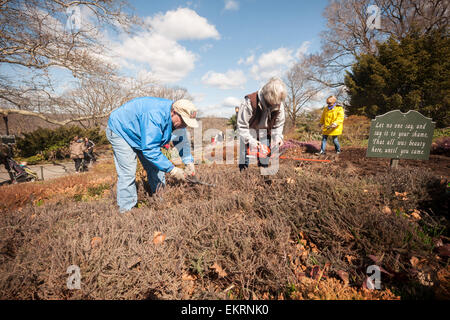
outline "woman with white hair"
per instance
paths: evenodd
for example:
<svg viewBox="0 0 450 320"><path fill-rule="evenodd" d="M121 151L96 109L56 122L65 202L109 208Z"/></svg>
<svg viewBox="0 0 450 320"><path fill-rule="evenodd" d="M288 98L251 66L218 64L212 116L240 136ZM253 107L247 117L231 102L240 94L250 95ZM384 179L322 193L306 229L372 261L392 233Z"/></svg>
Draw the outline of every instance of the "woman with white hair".
<svg viewBox="0 0 450 320"><path fill-rule="evenodd" d="M240 138L240 152L239 167L241 171L249 166L248 149L253 150L258 150L258 147L265 146L270 146L270 149L280 148L283 143L283 131L285 120L284 100L286 99L287 93L286 87L282 80L277 77L273 78L259 90L245 97L245 102L241 104L237 117L237 127ZM258 158L258 166L268 167L268 158Z"/></svg>

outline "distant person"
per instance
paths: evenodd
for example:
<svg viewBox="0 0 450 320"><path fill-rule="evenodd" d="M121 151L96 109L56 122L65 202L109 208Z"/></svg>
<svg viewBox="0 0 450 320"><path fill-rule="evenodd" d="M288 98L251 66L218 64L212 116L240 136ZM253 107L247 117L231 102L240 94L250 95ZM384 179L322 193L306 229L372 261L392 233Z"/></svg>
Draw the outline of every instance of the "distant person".
<svg viewBox="0 0 450 320"><path fill-rule="evenodd" d="M343 107L338 105L337 100L335 96L331 96L326 100L327 106L323 110L319 125L319 127L322 127L322 135L323 133L321 148L320 152L316 155L326 155L326 148L328 137L331 136L335 147L336 154L341 154L341 148L338 140L338 136L342 134L343 129L344 115L344 111Z"/></svg>
<svg viewBox="0 0 450 320"><path fill-rule="evenodd" d="M281 147L283 143L283 130L285 122L285 118L284 101L287 95L286 87L282 80L278 78L273 78L259 90L245 97L245 102L240 106L237 116L237 127L240 138L240 146L239 167L241 171L247 168L249 164L248 149L253 150L257 150L260 145L270 146L270 150ZM258 165L264 167L268 167L268 159L259 158Z"/></svg>
<svg viewBox="0 0 450 320"><path fill-rule="evenodd" d="M76 173L80 172L81 167L84 156L84 152L86 151L85 141L78 136L75 136L71 142L70 145L70 158L74 160L75 166L75 171ZM82 168L83 170L86 168Z"/></svg>
<svg viewBox="0 0 450 320"><path fill-rule="evenodd" d="M107 137L113 147L115 164L118 176L117 191L117 201L121 213L131 210L137 203L137 193L135 181L137 156L147 173L148 181L152 192L165 185L165 173L169 173L176 180L185 181L187 176L195 175L194 159L191 154L190 143L187 137L186 127L197 128L198 124L196 119L197 109L191 101L183 99L175 102L166 99L150 97L141 97L129 101L111 113L106 130ZM176 167L163 155L161 148L172 141L178 151L183 162L186 166L185 170Z"/></svg>
<svg viewBox="0 0 450 320"><path fill-rule="evenodd" d="M91 163L90 162L94 163L97 161L93 152L95 145L96 144L92 141L87 138L89 137L85 137L84 139L86 148L85 157L84 157L87 164Z"/></svg>

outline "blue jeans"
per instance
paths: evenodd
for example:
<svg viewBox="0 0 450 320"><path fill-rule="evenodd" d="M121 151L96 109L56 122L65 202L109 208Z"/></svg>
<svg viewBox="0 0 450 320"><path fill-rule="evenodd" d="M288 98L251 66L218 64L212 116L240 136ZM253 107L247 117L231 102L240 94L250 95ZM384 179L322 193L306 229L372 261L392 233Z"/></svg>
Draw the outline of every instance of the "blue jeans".
<svg viewBox="0 0 450 320"><path fill-rule="evenodd" d="M157 189L165 185L165 173L154 167L143 155L141 151L133 149L124 139L115 133L108 127L106 129L106 135L113 148L115 165L118 176L117 189L117 202L121 213L131 210L137 203L136 175L137 159L138 157L147 173L148 182L153 193L157 191Z"/></svg>
<svg viewBox="0 0 450 320"><path fill-rule="evenodd" d="M340 145L338 140L338 136L330 136L332 137L336 152L340 152L341 150ZM325 153L326 151L326 147L328 136L329 135L323 135L321 148L321 152Z"/></svg>

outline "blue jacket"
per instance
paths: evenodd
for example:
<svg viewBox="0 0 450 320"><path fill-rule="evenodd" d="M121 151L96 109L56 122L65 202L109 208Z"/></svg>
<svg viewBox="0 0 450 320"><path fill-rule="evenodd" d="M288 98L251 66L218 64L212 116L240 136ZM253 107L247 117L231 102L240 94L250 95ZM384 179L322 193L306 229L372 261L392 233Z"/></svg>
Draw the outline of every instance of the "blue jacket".
<svg viewBox="0 0 450 320"><path fill-rule="evenodd" d="M172 140L179 153L183 163L188 164L194 162L190 149L190 144L187 135L186 129L180 129L173 133L172 130L171 107L174 101L160 98L146 97L142 97L131 100L112 112L109 118L108 126L112 131L120 136L134 149L141 151L146 158L160 171L169 172L175 167L161 152L161 147Z"/></svg>

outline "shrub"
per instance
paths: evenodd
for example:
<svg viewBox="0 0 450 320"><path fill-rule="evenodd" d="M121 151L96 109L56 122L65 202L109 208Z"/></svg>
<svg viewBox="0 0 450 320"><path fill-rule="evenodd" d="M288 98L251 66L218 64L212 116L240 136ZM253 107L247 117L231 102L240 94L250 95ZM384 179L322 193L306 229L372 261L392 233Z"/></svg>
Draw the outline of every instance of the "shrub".
<svg viewBox="0 0 450 320"><path fill-rule="evenodd" d="M432 144L431 149L431 153L445 155L445 156L450 157L450 136L445 136L447 137L441 137L435 140Z"/></svg>
<svg viewBox="0 0 450 320"><path fill-rule="evenodd" d="M298 283L291 261L300 261L302 267L309 268L330 263L330 274L343 270L349 274L352 286L359 287L366 276L364 267L373 264L368 255L382 256L382 268L409 275L411 254L417 257L431 257L432 245L423 227L401 216L382 213L381 208L386 205L407 210L435 196L437 190L428 188L432 176L419 170L402 170L389 174L383 173L371 178L351 176L335 167L319 167L315 170L296 170L289 166L283 166L275 177L266 180L254 166L241 173L234 167L202 166L198 172L200 180L216 184L216 188L194 185L169 183L167 188L150 198L139 187L139 199L146 199L146 206L119 216L113 197L84 203L82 193L75 188L82 180L60 189L75 199L60 203L51 203L18 211L10 210L3 213L0 222L0 242L3 246L0 267L0 298L5 299L156 299L250 299L264 297L267 292L273 298L286 291L286 285ZM82 290L68 290L65 284L68 276L65 272L70 265L79 265L82 275ZM301 289L301 294L308 298L310 290L317 297L339 298L341 289L333 280L332 295L319 294L313 289L325 286L318 281ZM97 195L111 181L99 181L90 192ZM396 199L394 191L402 192L408 190L409 203ZM296 244L304 244L317 249L304 255ZM155 242L155 236L163 233L165 241ZM352 291L342 297L349 298L361 296ZM101 238L100 245L93 247L93 238ZM86 179L90 173L76 176L71 179ZM391 284L387 278L383 285Z"/></svg>
<svg viewBox="0 0 450 320"><path fill-rule="evenodd" d="M17 149L19 150L19 154L24 157L28 157L43 153L44 158L47 159L57 157L63 157L67 154L64 150L70 143L74 136L85 136L99 145L108 143L104 131L99 128L85 129L75 126L64 126L53 130L44 128L40 128L30 133L25 133L23 137L17 137Z"/></svg>
<svg viewBox="0 0 450 320"><path fill-rule="evenodd" d="M360 116L352 115L345 119L344 122L343 132L342 136L341 141L344 146L367 146L367 142L369 137L371 123L370 119L364 116Z"/></svg>

